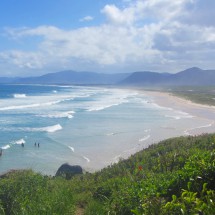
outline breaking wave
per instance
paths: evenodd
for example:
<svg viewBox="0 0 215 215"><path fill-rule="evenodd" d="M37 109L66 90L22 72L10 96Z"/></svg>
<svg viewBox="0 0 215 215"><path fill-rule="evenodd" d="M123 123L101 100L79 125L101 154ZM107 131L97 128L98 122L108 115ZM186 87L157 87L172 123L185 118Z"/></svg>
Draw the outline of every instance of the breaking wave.
<svg viewBox="0 0 215 215"><path fill-rule="evenodd" d="M150 135L146 135L148 136L144 136L143 138L139 139L139 142L141 142L145 141L150 138Z"/></svg>
<svg viewBox="0 0 215 215"><path fill-rule="evenodd" d="M59 130L62 130L62 126L60 124L56 124L56 125L44 127L39 128L35 128L32 130L37 131L43 131L51 133L53 133Z"/></svg>
<svg viewBox="0 0 215 215"><path fill-rule="evenodd" d="M26 96L26 94L13 94L13 97L16 98L25 98Z"/></svg>
<svg viewBox="0 0 215 215"><path fill-rule="evenodd" d="M8 145L2 146L1 149L5 150L10 148L11 147L8 143Z"/></svg>
<svg viewBox="0 0 215 215"><path fill-rule="evenodd" d="M191 128L184 131L185 136L186 135L190 135L190 133L191 131L200 129L212 127L215 122L214 120L213 122L208 124L196 127Z"/></svg>
<svg viewBox="0 0 215 215"><path fill-rule="evenodd" d="M24 139L20 139L18 140L13 142L13 144L18 144L18 145L26 143Z"/></svg>
<svg viewBox="0 0 215 215"><path fill-rule="evenodd" d="M69 146L68 146L71 150L73 153L75 151L74 148L75 147Z"/></svg>
<svg viewBox="0 0 215 215"><path fill-rule="evenodd" d="M83 159L87 161L88 164L90 161L90 159L85 156L83 156Z"/></svg>
<svg viewBox="0 0 215 215"><path fill-rule="evenodd" d="M67 98L54 101L47 102L43 103L37 103L22 105L18 105L10 106L2 107L1 106L0 111L11 110L17 110L22 109L33 108L37 107L50 106L66 101L72 100L75 98L71 97L73 98Z"/></svg>
<svg viewBox="0 0 215 215"><path fill-rule="evenodd" d="M50 118L66 118L70 119L74 117L73 116L72 114L76 113L73 111L69 111L67 112L57 113L53 114L41 115L38 116L44 117L47 118L45 117Z"/></svg>

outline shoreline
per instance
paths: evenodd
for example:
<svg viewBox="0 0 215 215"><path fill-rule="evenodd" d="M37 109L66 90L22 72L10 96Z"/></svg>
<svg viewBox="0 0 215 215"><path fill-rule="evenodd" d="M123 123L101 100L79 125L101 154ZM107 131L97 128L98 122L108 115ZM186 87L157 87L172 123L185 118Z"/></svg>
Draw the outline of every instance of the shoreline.
<svg viewBox="0 0 215 215"><path fill-rule="evenodd" d="M177 110L182 111L191 115L194 117L201 119L209 120L211 123L204 125L201 127L191 128L186 130L193 130L197 129L200 131L196 134L200 134L205 133L205 131L207 127L211 127L212 128L208 130L208 133L212 133L215 132L215 106L208 105L204 104L196 103L190 100L176 96L167 92L155 91L150 91L142 90L138 91L141 92L145 95L152 97L153 102L157 104L162 107L169 108ZM210 130L213 129L212 131Z"/></svg>
<svg viewBox="0 0 215 215"><path fill-rule="evenodd" d="M127 159L131 156L153 144L157 144L161 141L171 138L175 138L181 136L186 136L190 135L193 136L200 135L206 133L215 133L215 107L213 106L198 104L182 98L169 94L168 92L139 90L135 89L128 89L128 88L124 90L133 90L140 94L140 95L149 96L149 103L154 104L166 109L171 109L175 112L183 112L193 116L193 121L191 118L187 118L188 121L194 123L189 123L190 127L182 127L186 122L186 118L174 119L172 119L172 124L168 126L159 126L154 130L149 129L146 133L143 129L141 136L136 135L132 142L125 146L123 145L124 143L118 143L119 145L121 144L121 150L120 154L118 153L114 154L114 151L108 155L106 154L104 157L89 155L90 159L90 162L83 166L81 165L85 170L92 173L96 172L113 164L118 163L122 159ZM176 126L176 124L180 124ZM97 164L100 163L100 165Z"/></svg>
<svg viewBox="0 0 215 215"><path fill-rule="evenodd" d="M88 145L80 147L75 143L77 142L68 141L63 145L66 151L63 155L60 154L57 161L49 164L48 168L43 168L44 164L41 165L35 162L31 162L30 166L34 171L42 173L44 175L54 175L57 170L63 163L67 162L72 165L80 165L87 171L92 173L100 170L118 162L121 159L126 159L138 152L153 144L157 144L161 141L171 138L190 135L199 135L205 133L215 133L215 106L213 106L198 104L163 91L150 91L142 89L117 88L123 91L119 93L122 97L126 95L126 91L130 91L133 99L133 92L135 90L134 97L139 95L138 105L138 109L133 109L133 112L130 111L125 126L129 125L128 129L123 127L124 123L119 125L123 126L118 129L114 127L108 127L107 132L102 130L98 135L104 138L103 141L99 136L100 140L95 142L90 149ZM63 140L59 134L54 132L50 134L57 147L62 147L56 143L61 143ZM133 122L132 119L137 119L133 115L136 111L139 117L138 120ZM145 110L153 113L152 118L148 117ZM132 99L130 105L133 107L135 103ZM127 110L129 107L124 106L124 110ZM71 125L75 124L75 121L72 121ZM148 119L149 124L145 127ZM95 143L98 143L101 142L97 147ZM75 116L74 120L79 120ZM112 105L117 108L116 104ZM120 116L124 119L124 115ZM154 119L158 119L158 121L154 121ZM127 104L126 103L118 103L120 104ZM86 142L87 144L89 139L88 138ZM50 154L48 155L52 158Z"/></svg>

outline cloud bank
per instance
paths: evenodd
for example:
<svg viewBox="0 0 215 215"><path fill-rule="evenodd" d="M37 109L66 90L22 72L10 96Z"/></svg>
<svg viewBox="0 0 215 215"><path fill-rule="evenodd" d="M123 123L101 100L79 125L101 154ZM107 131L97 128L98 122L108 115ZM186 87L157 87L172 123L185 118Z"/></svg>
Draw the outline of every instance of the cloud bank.
<svg viewBox="0 0 215 215"><path fill-rule="evenodd" d="M138 0L130 1L123 1L122 7L111 4L105 5L101 10L101 14L105 17L106 21L102 24L88 27L82 27L75 29L62 29L58 27L42 25L35 28L9 28L5 30L8 38L20 41L24 41L30 38L37 38L35 48L29 51L19 49L0 51L0 67L14 68L31 72L36 70L45 71L54 71L66 69L85 70L107 72L130 72L140 70L162 71L175 72L189 67L196 66L204 68L215 68L215 22L213 22L215 3L213 0ZM88 16L81 19L81 21L92 21L94 17Z"/></svg>

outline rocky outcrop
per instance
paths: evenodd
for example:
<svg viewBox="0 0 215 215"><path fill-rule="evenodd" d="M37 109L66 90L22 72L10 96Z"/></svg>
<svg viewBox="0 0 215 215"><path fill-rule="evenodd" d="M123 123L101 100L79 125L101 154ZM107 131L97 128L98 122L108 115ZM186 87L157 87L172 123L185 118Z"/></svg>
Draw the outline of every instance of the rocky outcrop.
<svg viewBox="0 0 215 215"><path fill-rule="evenodd" d="M77 165L70 165L67 163L65 163L61 165L57 171L55 176L59 176L63 177L67 179L71 179L74 175L81 174L83 174L83 170L81 166Z"/></svg>

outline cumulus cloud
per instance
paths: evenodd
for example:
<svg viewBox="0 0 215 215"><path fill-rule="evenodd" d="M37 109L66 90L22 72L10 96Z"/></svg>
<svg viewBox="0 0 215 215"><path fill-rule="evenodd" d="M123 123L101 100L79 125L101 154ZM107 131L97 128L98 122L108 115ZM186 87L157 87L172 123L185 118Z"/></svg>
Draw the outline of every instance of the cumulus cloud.
<svg viewBox="0 0 215 215"><path fill-rule="evenodd" d="M201 14L206 14L206 8L210 8L214 4L212 0L208 0L209 4L204 1L196 0L128 0L124 1L124 7L118 7L115 5L105 5L101 12L106 17L107 21L101 25L92 27L84 27L76 29L64 30L54 26L40 26L32 28L6 29L9 36L20 40L24 40L29 37L41 37L40 41L37 45L36 49L30 52L18 50L10 50L0 53L0 60L10 63L22 68L36 69L57 67L58 68L68 68L80 70L116 70L128 71L141 70L176 71L191 66L199 66L204 68L215 67L214 60L215 55L214 51L215 45L215 27L213 22L211 22L213 15L211 11L205 19ZM90 21L93 17L84 17L82 21ZM201 17L202 21L196 22Z"/></svg>

